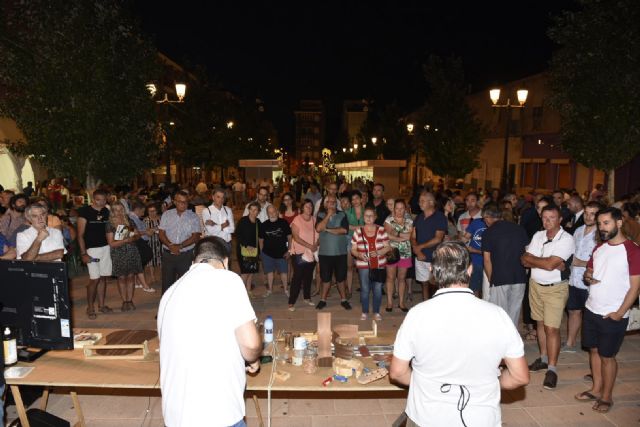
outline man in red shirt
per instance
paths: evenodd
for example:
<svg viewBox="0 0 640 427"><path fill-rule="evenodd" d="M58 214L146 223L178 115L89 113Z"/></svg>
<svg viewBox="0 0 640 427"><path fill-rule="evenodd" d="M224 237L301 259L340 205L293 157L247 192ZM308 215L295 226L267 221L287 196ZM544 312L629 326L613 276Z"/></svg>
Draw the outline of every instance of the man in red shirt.
<svg viewBox="0 0 640 427"><path fill-rule="evenodd" d="M583 346L589 348L591 371L593 379L593 385L591 389L578 394L575 398L581 401L596 401L592 409L601 413L607 413L613 405L612 393L617 373L617 362L615 357L622 344L628 323L629 309L637 301L640 290L640 247L625 237L621 230L623 219L620 209L611 207L600 211L597 217L597 223L602 243L595 248L587 266L584 279L589 286L589 293L583 317Z"/></svg>

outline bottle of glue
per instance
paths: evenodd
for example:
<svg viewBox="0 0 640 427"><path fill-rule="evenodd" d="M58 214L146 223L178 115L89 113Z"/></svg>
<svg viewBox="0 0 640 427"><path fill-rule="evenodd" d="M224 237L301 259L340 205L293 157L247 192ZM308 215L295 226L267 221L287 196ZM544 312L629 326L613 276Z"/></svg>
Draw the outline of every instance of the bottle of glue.
<svg viewBox="0 0 640 427"><path fill-rule="evenodd" d="M263 340L265 345L266 345L273 342L273 320L271 316L270 315L266 317L264 324L264 336Z"/></svg>
<svg viewBox="0 0 640 427"><path fill-rule="evenodd" d="M3 337L4 360L5 366L13 365L13 364L17 363L17 346L16 339L13 335L11 330L9 327L5 327Z"/></svg>

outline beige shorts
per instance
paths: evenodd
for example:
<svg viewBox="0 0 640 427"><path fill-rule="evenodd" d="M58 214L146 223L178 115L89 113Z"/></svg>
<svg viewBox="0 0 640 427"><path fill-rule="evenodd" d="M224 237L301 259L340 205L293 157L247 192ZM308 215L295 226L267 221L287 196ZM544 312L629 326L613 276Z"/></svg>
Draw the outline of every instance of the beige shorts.
<svg viewBox="0 0 640 427"><path fill-rule="evenodd" d="M90 279L94 280L103 277L108 277L112 275L112 262L110 254L110 248L107 244L106 246L87 249L87 254L92 258L100 260L96 262L89 262L87 265Z"/></svg>
<svg viewBox="0 0 640 427"><path fill-rule="evenodd" d="M550 286L542 286L530 278L529 286L529 299L531 311L531 319L538 321L542 321L545 326L556 328L560 328L564 311L569 295L569 287L568 283Z"/></svg>

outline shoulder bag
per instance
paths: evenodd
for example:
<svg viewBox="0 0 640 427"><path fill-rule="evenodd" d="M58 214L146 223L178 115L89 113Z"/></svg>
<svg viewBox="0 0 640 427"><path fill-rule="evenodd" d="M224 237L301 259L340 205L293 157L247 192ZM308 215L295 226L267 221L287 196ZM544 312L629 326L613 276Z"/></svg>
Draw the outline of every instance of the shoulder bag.
<svg viewBox="0 0 640 427"><path fill-rule="evenodd" d="M400 261L400 253L398 248L396 247L390 246L390 251L386 253L387 264L395 264Z"/></svg>

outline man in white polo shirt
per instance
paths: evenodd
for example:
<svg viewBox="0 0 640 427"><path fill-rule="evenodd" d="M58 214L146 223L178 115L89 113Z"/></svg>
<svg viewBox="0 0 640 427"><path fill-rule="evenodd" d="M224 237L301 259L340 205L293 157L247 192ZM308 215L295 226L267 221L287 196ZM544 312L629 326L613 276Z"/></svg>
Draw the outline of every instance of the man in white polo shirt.
<svg viewBox="0 0 640 427"><path fill-rule="evenodd" d="M205 227L205 235L219 237L225 241L227 252L231 255L231 245L232 235L235 230L234 220L232 210L228 207L224 205L224 199L225 195L223 189L219 187L213 191L213 203L202 211L202 217Z"/></svg>
<svg viewBox="0 0 640 427"><path fill-rule="evenodd" d="M25 216L31 225L28 229L17 234L17 247L16 245L17 258L27 261L61 261L62 258L66 251L62 234L58 229L47 226L47 210L41 204L35 203L28 206L25 211Z"/></svg>
<svg viewBox="0 0 640 427"><path fill-rule="evenodd" d="M523 265L531 270L529 297L532 319L536 321L537 327L537 337L540 355L529 367L530 371L534 372L547 369L543 383L543 388L551 390L556 388L558 378L556 368L561 344L560 329L563 314L569 294L569 281L570 271L567 263L574 254L575 248L573 237L561 227L561 216L559 208L553 203L543 208L541 214L544 229L535 233L521 260Z"/></svg>
<svg viewBox="0 0 640 427"><path fill-rule="evenodd" d="M466 246L459 242L447 242L439 244L433 254L432 269L435 282L440 288L431 299L414 306L408 313L397 334L390 371L392 381L409 386L406 410L408 418L407 427L422 426L456 426L460 425L493 427L501 425L500 389L514 389L529 383L529 374L524 356L523 342L515 326L505 311L496 305L477 298L469 288L472 267ZM502 359L507 367L501 372L498 367Z"/></svg>
<svg viewBox="0 0 640 427"><path fill-rule="evenodd" d="M597 218L598 229L602 243L597 246L589 260L584 278L589 285L589 294L585 307L583 323L583 346L590 349L590 363L593 380L592 388L575 396L579 401L595 401L592 409L601 413L607 413L613 405L612 393L617 373L617 362L615 357L622 344L628 323L629 309L637 301L640 290L640 248L634 243L626 238L621 231L623 220L621 210L612 207L599 211Z"/></svg>

